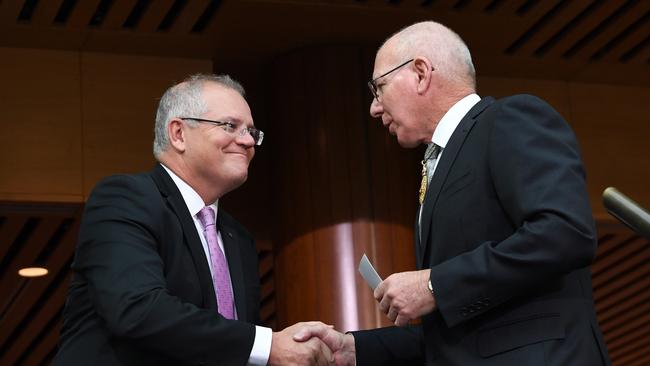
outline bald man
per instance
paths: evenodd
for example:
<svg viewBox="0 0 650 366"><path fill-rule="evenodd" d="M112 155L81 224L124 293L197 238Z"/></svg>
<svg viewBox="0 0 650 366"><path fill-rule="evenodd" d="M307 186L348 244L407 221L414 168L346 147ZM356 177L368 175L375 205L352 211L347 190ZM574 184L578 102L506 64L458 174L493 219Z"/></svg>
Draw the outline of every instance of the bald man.
<svg viewBox="0 0 650 366"><path fill-rule="evenodd" d="M550 105L532 95L517 95L497 100L476 95L475 73L469 49L458 35L439 23L425 22L412 25L391 36L377 52L372 80L368 84L374 97L369 113L380 120L402 147L411 148L426 145L414 236L418 270L390 275L373 291L379 307L397 327L341 334L320 324L296 334L297 341L319 336L334 351L337 365L361 365L609 365L610 361L596 320L589 267L594 257L597 241L578 144L570 126ZM421 325L408 326L409 321L422 318Z"/></svg>

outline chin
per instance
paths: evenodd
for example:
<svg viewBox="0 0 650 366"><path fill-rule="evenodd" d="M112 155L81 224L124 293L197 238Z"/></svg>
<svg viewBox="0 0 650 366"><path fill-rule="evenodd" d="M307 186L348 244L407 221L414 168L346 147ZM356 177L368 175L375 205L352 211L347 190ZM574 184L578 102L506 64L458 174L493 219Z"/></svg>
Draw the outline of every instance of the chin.
<svg viewBox="0 0 650 366"><path fill-rule="evenodd" d="M404 148L414 148L419 146L421 144L419 143L421 142L412 140L405 138L400 138L399 134L397 137L397 141L400 146Z"/></svg>

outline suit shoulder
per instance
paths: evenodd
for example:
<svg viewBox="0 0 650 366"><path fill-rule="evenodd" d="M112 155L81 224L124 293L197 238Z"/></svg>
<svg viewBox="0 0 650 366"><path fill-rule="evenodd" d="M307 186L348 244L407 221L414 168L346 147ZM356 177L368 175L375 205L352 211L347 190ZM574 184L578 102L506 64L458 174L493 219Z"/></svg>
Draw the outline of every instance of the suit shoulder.
<svg viewBox="0 0 650 366"><path fill-rule="evenodd" d="M140 173L138 174L118 174L107 176L99 180L93 189L92 192L109 188L117 188L122 187L136 190L140 187L148 187L155 184L149 173Z"/></svg>
<svg viewBox="0 0 650 366"><path fill-rule="evenodd" d="M550 104L541 98L537 96L529 94L516 94L514 95L508 96L498 99L494 104L494 106L534 106L548 108L555 110Z"/></svg>
<svg viewBox="0 0 650 366"><path fill-rule="evenodd" d="M160 197L160 193L150 174L144 173L140 174L123 174L107 176L99 181L91 191L86 205L106 205L111 206L121 204L133 205L140 201L143 205L156 206L157 197Z"/></svg>

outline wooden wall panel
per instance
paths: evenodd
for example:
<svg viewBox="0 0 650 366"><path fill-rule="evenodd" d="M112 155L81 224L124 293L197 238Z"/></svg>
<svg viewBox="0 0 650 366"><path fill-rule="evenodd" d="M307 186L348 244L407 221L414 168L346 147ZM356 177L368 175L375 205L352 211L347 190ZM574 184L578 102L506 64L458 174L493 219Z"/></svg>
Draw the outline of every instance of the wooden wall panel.
<svg viewBox="0 0 650 366"><path fill-rule="evenodd" d="M0 138L0 199L34 201L43 200L64 202L81 201L81 129L80 106L80 75L78 54L74 52L0 48L0 78L4 84L0 91L0 109L3 115L3 128Z"/></svg>
<svg viewBox="0 0 650 366"><path fill-rule="evenodd" d="M107 54L0 48L0 75L5 86L0 92L0 105L6 118L3 132L0 136L0 199L9 201L82 202L99 178L110 174L151 169L154 161L152 154L153 127L158 100L167 87L193 73L213 71L210 60L111 55Z"/></svg>
<svg viewBox="0 0 650 366"><path fill-rule="evenodd" d="M372 292L357 272L358 260L366 252L384 277L398 271L416 268L413 253L412 228L417 199L420 149L411 151L400 149L378 121L367 115L371 94L361 87L372 63L369 52L353 47L324 47L303 50L281 57L269 70L270 80L264 84L271 85L269 117L272 121L270 135L279 137L278 141L269 142L274 158L272 186L276 233L273 240L276 258L275 274L279 328L302 320L319 319L346 330L375 327L388 324L387 319L378 312ZM309 70L321 69L317 74ZM293 71L287 76L286 69Z"/></svg>
<svg viewBox="0 0 650 366"><path fill-rule="evenodd" d="M597 216L606 213L602 204L602 193L605 188L613 185L643 206L650 207L650 192L647 188L650 183L650 156L647 152L647 142L650 138L650 87L622 86L599 84L573 83L549 80L515 79L492 77L481 77L478 82L479 92L482 96L490 95L500 97L518 93L534 94L544 99L560 112L570 124L577 136L581 149L587 172L587 180L592 209Z"/></svg>
<svg viewBox="0 0 650 366"><path fill-rule="evenodd" d="M650 209L650 155L648 151L648 142L650 138L650 87L639 87L596 84L570 84L570 96L573 118L573 126L580 140L588 173L589 190L593 209L596 214L604 213L601 197L602 191L609 186L615 186L622 192L643 206Z"/></svg>
<svg viewBox="0 0 650 366"><path fill-rule="evenodd" d="M84 122L83 135L83 193L85 198L98 180L107 175L118 173L133 172L151 169L155 161L152 154L153 129L158 101L167 87L191 74L201 72L211 72L211 61L198 60L119 55L92 53L85 53L82 57L82 68L83 118Z"/></svg>

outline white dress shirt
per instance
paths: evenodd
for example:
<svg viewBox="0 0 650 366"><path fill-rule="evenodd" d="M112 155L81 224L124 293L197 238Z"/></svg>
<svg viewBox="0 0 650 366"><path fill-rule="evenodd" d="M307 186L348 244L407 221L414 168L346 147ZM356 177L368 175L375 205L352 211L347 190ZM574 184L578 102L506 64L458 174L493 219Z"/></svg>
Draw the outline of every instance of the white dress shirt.
<svg viewBox="0 0 650 366"><path fill-rule="evenodd" d="M436 144L441 148L437 158L427 161L427 184L430 183L438 164L453 133L461 121L473 106L477 104L482 99L477 94L473 93L473 94L468 95L457 102L445 113L439 122L434 131L431 141ZM420 207L418 214L418 222L420 228L421 226L422 204ZM421 235L421 232L417 234Z"/></svg>
<svg viewBox="0 0 650 366"><path fill-rule="evenodd" d="M209 260L210 256L207 241L204 235L203 227L197 216L199 212L205 205L198 193L190 186L163 164L161 164L170 176L179 190L186 205L193 219L198 235L201 240L206 258L211 274L213 274L213 269ZM272 338L272 329L256 325L256 330L254 343L248 361L248 365L266 365L270 354ZM218 230L217 235L218 244L224 255L225 253L221 234ZM210 205L214 211L216 220L218 212L218 200ZM235 308L235 318L237 316Z"/></svg>

